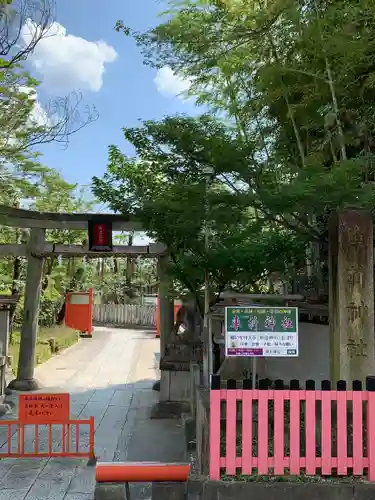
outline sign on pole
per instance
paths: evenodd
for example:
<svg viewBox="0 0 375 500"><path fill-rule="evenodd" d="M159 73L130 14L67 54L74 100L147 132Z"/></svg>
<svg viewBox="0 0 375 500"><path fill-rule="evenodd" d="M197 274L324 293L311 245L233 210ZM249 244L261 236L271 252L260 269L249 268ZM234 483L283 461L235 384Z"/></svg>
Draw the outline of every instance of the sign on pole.
<svg viewBox="0 0 375 500"><path fill-rule="evenodd" d="M252 357L256 356L273 357L298 357L298 309L295 307L269 307L265 306L235 307L225 307L225 352L226 356L245 356Z"/></svg>
<svg viewBox="0 0 375 500"><path fill-rule="evenodd" d="M38 424L58 422L68 422L70 418L70 397L69 393L53 393L43 394L39 393L37 394L23 394L19 395L19 420L24 424Z"/></svg>

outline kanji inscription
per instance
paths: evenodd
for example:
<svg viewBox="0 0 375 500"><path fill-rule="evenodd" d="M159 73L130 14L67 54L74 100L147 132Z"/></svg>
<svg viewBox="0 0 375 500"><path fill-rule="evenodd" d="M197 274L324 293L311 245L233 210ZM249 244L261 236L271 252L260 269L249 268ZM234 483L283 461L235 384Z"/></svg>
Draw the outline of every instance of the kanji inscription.
<svg viewBox="0 0 375 500"><path fill-rule="evenodd" d="M63 422L70 419L70 395L65 393L61 394L24 394L19 396L19 420L23 423L40 423Z"/></svg>

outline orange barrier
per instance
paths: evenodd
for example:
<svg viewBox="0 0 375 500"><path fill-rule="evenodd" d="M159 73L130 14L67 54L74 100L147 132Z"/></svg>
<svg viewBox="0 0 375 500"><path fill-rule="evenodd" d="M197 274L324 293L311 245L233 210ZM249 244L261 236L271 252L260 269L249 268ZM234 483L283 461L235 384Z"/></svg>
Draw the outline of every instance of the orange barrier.
<svg viewBox="0 0 375 500"><path fill-rule="evenodd" d="M92 337L93 325L92 327L93 301L93 290L90 288L88 292L70 292L66 294L65 325L71 328L87 334L90 337Z"/></svg>
<svg viewBox="0 0 375 500"><path fill-rule="evenodd" d="M94 418L92 417L88 420L72 420L57 422L25 424L21 421L0 421L0 430L7 426L7 437L2 437L0 445L0 459L7 458L41 458L54 457L85 458L94 459ZM80 436L80 430L82 426L89 426L89 441L82 446ZM25 439L28 434L33 443L31 449L27 449ZM46 440L47 436L47 448L42 447Z"/></svg>
<svg viewBox="0 0 375 500"><path fill-rule="evenodd" d="M87 420L70 420L70 395L65 393L39 393L35 394L19 394L19 419L14 421L0 421L0 459L5 458L53 457L94 458L94 417ZM83 434L85 440L81 439L80 431L83 426L88 426L88 433L86 428ZM7 426L7 434L1 432Z"/></svg>
<svg viewBox="0 0 375 500"><path fill-rule="evenodd" d="M129 462L115 463L96 463L96 481L99 483L112 482L110 483L121 482L127 483L130 482L169 482L174 481L179 482L183 482L187 481L190 471L190 464L147 462Z"/></svg>

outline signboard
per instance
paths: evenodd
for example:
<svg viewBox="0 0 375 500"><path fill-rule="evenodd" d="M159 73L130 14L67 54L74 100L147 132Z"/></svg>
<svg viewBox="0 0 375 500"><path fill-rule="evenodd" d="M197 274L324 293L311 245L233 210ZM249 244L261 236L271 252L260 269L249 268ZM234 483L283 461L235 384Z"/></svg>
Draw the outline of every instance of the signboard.
<svg viewBox="0 0 375 500"><path fill-rule="evenodd" d="M89 238L89 251L108 252L113 251L112 236L112 221L100 221L95 219L88 222Z"/></svg>
<svg viewBox="0 0 375 500"><path fill-rule="evenodd" d="M70 395L65 393L52 394L41 393L37 394L25 394L19 395L19 419L22 424L34 424L49 423L67 421L70 419Z"/></svg>
<svg viewBox="0 0 375 500"><path fill-rule="evenodd" d="M81 332L87 332L90 337L92 336L93 328L92 322L93 308L93 290L90 288L88 292L69 292L66 296L65 325Z"/></svg>
<svg viewBox="0 0 375 500"><path fill-rule="evenodd" d="M272 307L262 306L240 307L233 306L225 308L225 350L226 356L254 356L277 357L298 357L298 309L294 307Z"/></svg>
<svg viewBox="0 0 375 500"><path fill-rule="evenodd" d="M76 305L89 305L90 303L90 297L89 292L78 293L74 292L68 294L68 298L69 304Z"/></svg>

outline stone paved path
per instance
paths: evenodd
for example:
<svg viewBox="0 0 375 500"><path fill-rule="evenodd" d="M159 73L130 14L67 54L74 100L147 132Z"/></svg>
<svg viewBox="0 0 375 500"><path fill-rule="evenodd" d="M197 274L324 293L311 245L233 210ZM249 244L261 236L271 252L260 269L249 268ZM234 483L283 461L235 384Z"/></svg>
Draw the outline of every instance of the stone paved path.
<svg viewBox="0 0 375 500"><path fill-rule="evenodd" d="M85 419L91 416L95 417L95 453L100 461L147 460L184 461L183 432L177 420L149 420L151 406L158 400L158 394L151 390L152 385L158 378L157 362L159 350L159 343L154 334L141 331L100 328L96 328L92 339L86 339L36 369L36 377L44 386L43 392L71 392L71 417ZM87 466L84 460L62 459L0 459L0 500L93 500L95 468ZM132 490L132 499L150 498L150 485L133 485ZM26 447L32 447L33 435L26 437Z"/></svg>

